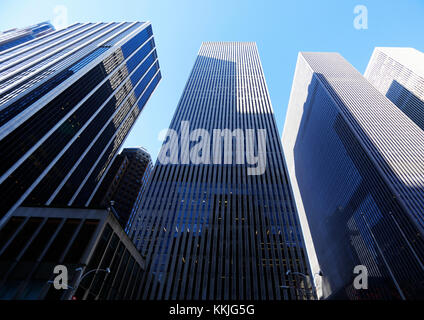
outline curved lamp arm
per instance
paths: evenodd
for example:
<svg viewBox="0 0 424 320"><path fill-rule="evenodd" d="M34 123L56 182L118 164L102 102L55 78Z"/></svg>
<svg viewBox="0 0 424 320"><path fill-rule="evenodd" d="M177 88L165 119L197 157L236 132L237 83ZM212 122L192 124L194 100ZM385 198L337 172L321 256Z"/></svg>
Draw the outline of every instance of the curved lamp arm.
<svg viewBox="0 0 424 320"><path fill-rule="evenodd" d="M84 278L89 274L97 271L103 271L107 273L110 273L111 272L110 268L105 268L107 269L94 269L87 272L82 276L81 277L79 280L80 282ZM82 271L82 268L80 267L75 270L77 271Z"/></svg>

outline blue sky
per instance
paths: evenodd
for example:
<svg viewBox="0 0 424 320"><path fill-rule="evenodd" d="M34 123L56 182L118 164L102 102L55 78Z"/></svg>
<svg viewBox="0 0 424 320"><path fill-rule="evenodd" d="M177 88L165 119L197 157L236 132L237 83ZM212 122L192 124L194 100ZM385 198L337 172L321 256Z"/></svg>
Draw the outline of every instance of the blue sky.
<svg viewBox="0 0 424 320"><path fill-rule="evenodd" d="M298 51L338 51L363 74L374 46L409 46L424 51L424 0L418 0L360 0L345 0L241 1L233 0L193 1L179 0L131 1L127 0L113 1L82 0L60 1L36 0L32 1L0 0L0 30L25 26L47 20L56 21L55 7L62 6L66 7L68 24L76 22L151 21L155 38L163 79L146 106L125 142L124 146L145 146L155 159L161 145L158 136L159 131L168 127L202 41L256 41L257 43L275 114L280 133L282 132ZM353 27L355 5L365 5L368 10L368 30L358 30Z"/></svg>

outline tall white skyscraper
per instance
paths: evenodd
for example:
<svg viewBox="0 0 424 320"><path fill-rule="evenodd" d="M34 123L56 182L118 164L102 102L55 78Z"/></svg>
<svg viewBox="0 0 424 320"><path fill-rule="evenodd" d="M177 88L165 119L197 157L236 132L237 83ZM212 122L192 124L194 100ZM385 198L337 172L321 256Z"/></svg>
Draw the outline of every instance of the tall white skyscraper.
<svg viewBox="0 0 424 320"><path fill-rule="evenodd" d="M324 297L339 299L411 299L424 298L424 132L395 105L368 82L363 76L338 53L313 53L301 52L298 57L282 140L289 173L301 221L307 221L316 255L323 278L322 288ZM359 290L354 284L356 266L366 266L368 274L368 290Z"/></svg>
<svg viewBox="0 0 424 320"><path fill-rule="evenodd" d="M372 84L384 95L397 106L424 131L424 53L413 48L393 47L376 47L370 60L364 75L367 80Z"/></svg>

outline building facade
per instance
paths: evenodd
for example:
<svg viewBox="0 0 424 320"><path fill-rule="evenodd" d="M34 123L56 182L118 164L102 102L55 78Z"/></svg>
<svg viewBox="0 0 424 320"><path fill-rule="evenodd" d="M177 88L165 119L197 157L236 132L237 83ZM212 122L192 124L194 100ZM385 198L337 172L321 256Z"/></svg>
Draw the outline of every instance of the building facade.
<svg viewBox="0 0 424 320"><path fill-rule="evenodd" d="M389 47L376 47L372 55L366 70L364 74L365 78L400 109L424 131L424 53L413 48Z"/></svg>
<svg viewBox="0 0 424 320"><path fill-rule="evenodd" d="M319 268L323 275L322 289L324 298L345 299L411 299L424 297L424 232L424 132L399 109L375 88L338 53L299 53L282 140L289 173L299 213L307 223L311 238ZM368 290L359 290L353 286L354 279L358 274L353 271L358 264L366 267L368 276Z"/></svg>
<svg viewBox="0 0 424 320"><path fill-rule="evenodd" d="M115 159L101 185L92 201L93 204L98 204L103 207L108 207L113 200L113 208L119 217L119 221L123 228L126 228L130 218L133 219L133 212L137 210L140 204L142 193L147 183L152 167L151 155L143 148L125 148Z"/></svg>
<svg viewBox="0 0 424 320"><path fill-rule="evenodd" d="M144 272L144 261L135 247L111 212L103 210L68 208L43 208L19 207L13 214L0 233L0 299L5 300L17 299L22 300L65 300L69 299L84 300L135 300L139 299L140 280ZM56 289L52 282L58 274L53 271L57 265L66 266L68 273L68 285L61 289Z"/></svg>
<svg viewBox="0 0 424 320"><path fill-rule="evenodd" d="M134 240L135 232L140 226L139 226L141 219L139 215L140 207L147 191L149 181L154 168L153 163L150 158L144 170L144 174L142 176L140 184L141 184L141 188L140 188L133 206L131 210L129 218L127 223L125 227L125 230L132 240Z"/></svg>
<svg viewBox="0 0 424 320"><path fill-rule="evenodd" d="M43 22L38 24L24 28L20 29L16 28L4 31L0 33L0 52L11 48L17 46L23 47L23 43L27 42L39 37L42 37L50 32L54 31L56 29L48 22Z"/></svg>
<svg viewBox="0 0 424 320"><path fill-rule="evenodd" d="M29 206L65 206L84 207L89 206L97 190L124 140L161 78L151 24L147 22L78 23L0 53L0 195L0 225L4 223L14 210L23 203Z"/></svg>
<svg viewBox="0 0 424 320"><path fill-rule="evenodd" d="M151 177L146 194L140 208L140 223L134 234L134 241L146 259L146 272L143 282L142 299L191 299L196 300L215 299L219 300L238 299L278 300L287 299L313 299L308 262L304 249L304 243L282 153L282 148L256 44L251 42L207 42L202 44L178 105ZM248 160L254 155L266 159L266 166L257 171L251 169L256 165ZM218 129L216 148L209 145L207 136L215 134ZM201 157L199 162L194 161L197 155ZM209 162L210 154L215 158Z"/></svg>

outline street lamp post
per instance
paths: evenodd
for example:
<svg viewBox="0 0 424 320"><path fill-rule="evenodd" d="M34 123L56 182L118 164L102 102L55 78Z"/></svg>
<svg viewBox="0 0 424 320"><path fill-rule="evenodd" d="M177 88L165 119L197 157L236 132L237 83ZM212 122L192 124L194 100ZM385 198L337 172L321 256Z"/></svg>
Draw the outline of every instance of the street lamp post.
<svg viewBox="0 0 424 320"><path fill-rule="evenodd" d="M306 284L308 283L309 275L303 274L305 273L297 272L293 272L289 269L288 271L287 269L286 275L292 274L295 275L299 275L305 278L306 282ZM313 284L315 287L315 277L318 273L319 276L322 276L322 272L320 271L316 273L315 273L313 277ZM294 287L297 289L303 289L307 296L308 292L307 290L306 292L306 288L300 288ZM280 286L280 288L291 288L288 286ZM315 293L313 290L313 294L314 298L317 298Z"/></svg>
<svg viewBox="0 0 424 320"><path fill-rule="evenodd" d="M101 268L95 269L93 269L87 272L83 275L82 274L83 268L81 267L77 268L76 267L75 271L80 271L80 275L79 276L75 282L74 288L72 288L71 294L68 296L71 298L73 297L76 289L84 278L88 275L94 272L102 271L108 273L108 275L111 271L109 267L105 269L99 269Z"/></svg>
<svg viewBox="0 0 424 320"><path fill-rule="evenodd" d="M83 275L82 276L83 267L79 267L75 269L75 271L80 272L79 276L75 282L74 286L69 286L68 284L66 290L71 289L71 291L67 298L72 298L76 289L77 288L78 288L80 282L88 275L94 272L101 271L108 273L112 272L111 271L109 267L105 269L101 269L99 268L90 270ZM53 285L54 281L50 280L46 282Z"/></svg>
<svg viewBox="0 0 424 320"><path fill-rule="evenodd" d="M295 290L299 290L303 291L304 294L307 295L307 292L305 288L301 288L293 286L289 286L283 285L279 287L282 289L289 289L293 288Z"/></svg>

